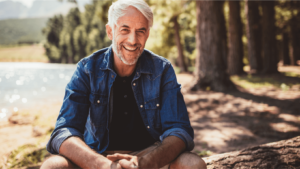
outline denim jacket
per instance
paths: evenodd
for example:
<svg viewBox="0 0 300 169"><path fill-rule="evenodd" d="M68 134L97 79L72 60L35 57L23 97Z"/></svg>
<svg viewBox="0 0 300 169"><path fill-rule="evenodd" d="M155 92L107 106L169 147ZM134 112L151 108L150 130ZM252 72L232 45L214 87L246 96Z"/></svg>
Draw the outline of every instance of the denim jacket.
<svg viewBox="0 0 300 169"><path fill-rule="evenodd" d="M117 75L113 70L113 61L112 46L98 51L80 61L70 81L66 87L64 100L56 123L55 128L47 145L47 150L53 154L58 154L60 146L64 140L71 136L76 136L82 138L87 145L99 153L104 152L108 146L109 142L109 134L110 112L110 96L113 83ZM177 136L185 142L187 151L193 150L194 145L193 139L194 133L190 123L187 111L183 97L180 91L182 85L178 84L174 70L171 64L168 60L145 49L137 62L136 72L131 83L135 98L145 126L152 137L156 140L162 141L169 136Z"/></svg>

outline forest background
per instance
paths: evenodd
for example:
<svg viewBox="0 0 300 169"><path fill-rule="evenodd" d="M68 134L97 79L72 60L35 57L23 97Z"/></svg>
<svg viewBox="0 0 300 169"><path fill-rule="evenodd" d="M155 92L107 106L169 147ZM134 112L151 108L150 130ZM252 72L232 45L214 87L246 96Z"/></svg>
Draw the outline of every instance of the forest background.
<svg viewBox="0 0 300 169"><path fill-rule="evenodd" d="M154 25L147 43L146 48L170 60L173 64L179 80L183 85L183 91L190 117L195 131L200 133L206 127L198 125L206 120L216 124L215 127L222 131L237 135L232 129L225 130L218 122L229 119L240 125L244 123L243 136L225 139L230 148L216 150L218 146L209 145L210 140L200 139L196 143L195 152L204 157L214 154L227 152L261 144L295 137L300 135L300 108L297 104L300 100L300 1L290 1L286 0L274 1L200 1L188 0L184 1L170 0L147 0L154 13ZM38 60L44 62L73 64L92 53L111 44L111 42L106 35L105 28L107 21L107 11L113 1L92 1L84 7L84 12L80 12L77 0L69 0L75 7L70 9L66 15L59 15L49 18L40 19L39 23L46 22L46 26L39 30L31 30L32 23L22 27L29 31L38 31L42 34L38 36L29 35L17 41L1 41L3 48L23 44L42 42L45 51L46 59ZM23 146L10 153L6 160L7 164L3 167L19 167L38 166L47 154L44 148L37 146ZM9 36L7 25L12 23L16 25L21 22L1 20L0 29L5 30L0 32L0 37ZM5 61L22 61L23 58L17 58L1 57L0 49L0 60ZM44 135L49 135L54 125L41 131ZM238 167L238 165L221 162L217 165L226 165L230 168ZM280 153L276 152L273 159L283 159ZM288 159L300 159L299 154ZM203 132L197 135L197 139L206 134ZM291 163L287 165L297 166L299 162ZM289 163L282 160L282 164ZM13 39L18 39L16 34ZM266 161L264 165L270 165ZM214 166L213 162L209 165Z"/></svg>

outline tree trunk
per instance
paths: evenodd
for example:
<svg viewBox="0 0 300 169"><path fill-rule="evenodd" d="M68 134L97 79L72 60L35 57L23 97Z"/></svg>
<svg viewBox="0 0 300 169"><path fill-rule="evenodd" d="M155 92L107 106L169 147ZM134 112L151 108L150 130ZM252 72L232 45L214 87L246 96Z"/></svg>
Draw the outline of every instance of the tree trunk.
<svg viewBox="0 0 300 169"><path fill-rule="evenodd" d="M262 70L262 66L261 45L261 25L260 20L261 18L259 12L259 5L257 1L253 1L245 0L245 9L247 21L246 30L247 30L248 48L248 57L250 68L250 73L254 74L259 72Z"/></svg>
<svg viewBox="0 0 300 169"><path fill-rule="evenodd" d="M243 60L243 53L242 32L242 26L240 12L240 2L238 1L229 1L229 48L228 67L228 71L230 75L239 75L245 73L243 70L243 65L244 67Z"/></svg>
<svg viewBox="0 0 300 169"><path fill-rule="evenodd" d="M261 1L263 14L262 19L262 24L263 30L262 28L263 38L263 56L264 60L263 65L263 73L267 74L278 73L277 66L278 60L276 52L276 47L275 28L276 30L275 23L275 12L274 7L275 1Z"/></svg>
<svg viewBox="0 0 300 169"><path fill-rule="evenodd" d="M292 54L292 63L293 65L297 65L297 60L300 60L300 42L298 32L299 31L297 27L297 20L295 16L293 17L292 18L289 23L290 27L290 36L292 51L291 56Z"/></svg>
<svg viewBox="0 0 300 169"><path fill-rule="evenodd" d="M229 76L226 72L226 65L223 59L227 57L225 51L227 47L225 42L224 44L224 31L225 25L221 25L224 23L223 2L219 1L196 1L197 24L196 33L196 46L197 50L196 63L194 75L194 80L191 87L191 90L204 90L208 87L212 90L224 92L225 91L234 90L235 86L234 85L229 78Z"/></svg>
<svg viewBox="0 0 300 169"><path fill-rule="evenodd" d="M291 64L290 60L289 49L289 40L288 33L285 33L285 31L282 35L282 46L281 44L282 51L282 55L283 65L289 65Z"/></svg>
<svg viewBox="0 0 300 169"><path fill-rule="evenodd" d="M300 136L294 138L277 142L262 145L249 148L239 151L228 153L216 155L205 158L203 158L207 165L207 169L246 169L250 168L281 169L288 169L299 168L300 164Z"/></svg>
<svg viewBox="0 0 300 169"><path fill-rule="evenodd" d="M176 44L178 51L178 53L177 62L182 73L183 72L188 72L187 67L185 63L184 57L183 50L180 39L180 27L177 20L178 16L176 16L172 18L174 24L175 34L175 38Z"/></svg>

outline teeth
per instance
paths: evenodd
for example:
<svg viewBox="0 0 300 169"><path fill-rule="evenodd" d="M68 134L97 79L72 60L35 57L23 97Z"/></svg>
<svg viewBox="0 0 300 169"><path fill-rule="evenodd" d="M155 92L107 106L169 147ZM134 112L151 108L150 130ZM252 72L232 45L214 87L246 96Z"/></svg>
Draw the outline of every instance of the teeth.
<svg viewBox="0 0 300 169"><path fill-rule="evenodd" d="M124 46L125 49L133 51L137 49L138 48L126 47Z"/></svg>

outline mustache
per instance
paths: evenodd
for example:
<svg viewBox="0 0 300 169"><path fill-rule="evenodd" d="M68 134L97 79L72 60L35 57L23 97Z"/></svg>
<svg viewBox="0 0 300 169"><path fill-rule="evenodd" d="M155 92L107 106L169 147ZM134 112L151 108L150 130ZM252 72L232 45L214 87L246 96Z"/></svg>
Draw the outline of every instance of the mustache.
<svg viewBox="0 0 300 169"><path fill-rule="evenodd" d="M137 43L133 45L127 42L123 42L125 43L121 43L120 46L127 45L125 46L134 47L139 47L143 46L139 43Z"/></svg>

